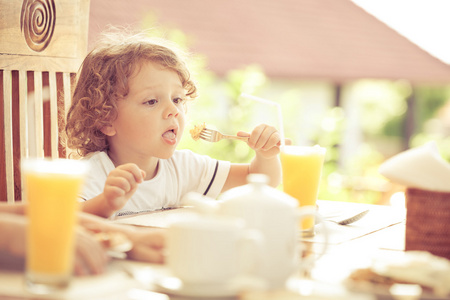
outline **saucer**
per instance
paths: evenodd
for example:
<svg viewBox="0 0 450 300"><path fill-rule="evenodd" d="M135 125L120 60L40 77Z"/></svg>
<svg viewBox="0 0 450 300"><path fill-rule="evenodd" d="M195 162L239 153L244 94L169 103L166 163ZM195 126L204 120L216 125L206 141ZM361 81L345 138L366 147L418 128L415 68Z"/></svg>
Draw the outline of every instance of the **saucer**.
<svg viewBox="0 0 450 300"><path fill-rule="evenodd" d="M238 291L235 287L234 289L231 284L215 283L201 283L195 284L189 283L185 283L177 277L169 277L163 277L159 279L155 282L155 285L161 292L178 296L190 297L203 298L215 298L234 297L238 295Z"/></svg>

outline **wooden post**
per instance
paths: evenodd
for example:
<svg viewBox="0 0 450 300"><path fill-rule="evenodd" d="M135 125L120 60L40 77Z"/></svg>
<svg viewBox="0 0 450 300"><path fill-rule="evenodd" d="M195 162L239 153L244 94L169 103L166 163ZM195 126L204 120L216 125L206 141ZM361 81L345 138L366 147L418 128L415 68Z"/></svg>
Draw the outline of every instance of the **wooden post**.
<svg viewBox="0 0 450 300"><path fill-rule="evenodd" d="M416 117L416 108L417 104L415 91L414 87L412 87L412 91L410 95L407 100L407 108L403 129L403 150L406 150L410 148L410 141L413 136L415 131Z"/></svg>

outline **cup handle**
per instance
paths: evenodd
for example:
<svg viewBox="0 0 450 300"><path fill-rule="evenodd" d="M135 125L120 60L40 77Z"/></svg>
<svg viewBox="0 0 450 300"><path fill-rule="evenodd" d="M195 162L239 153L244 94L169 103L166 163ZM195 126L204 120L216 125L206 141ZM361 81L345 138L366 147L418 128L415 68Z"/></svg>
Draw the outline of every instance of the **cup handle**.
<svg viewBox="0 0 450 300"><path fill-rule="evenodd" d="M296 215L299 220L300 220L306 217L313 216L317 219L316 223L320 223L322 224L323 242L323 246L322 250L316 258L315 259L311 260L307 263L312 264L320 258L326 253L328 247L329 241L329 232L327 227L322 216L318 213L316 207L312 206L303 206L305 207L301 207L296 210Z"/></svg>

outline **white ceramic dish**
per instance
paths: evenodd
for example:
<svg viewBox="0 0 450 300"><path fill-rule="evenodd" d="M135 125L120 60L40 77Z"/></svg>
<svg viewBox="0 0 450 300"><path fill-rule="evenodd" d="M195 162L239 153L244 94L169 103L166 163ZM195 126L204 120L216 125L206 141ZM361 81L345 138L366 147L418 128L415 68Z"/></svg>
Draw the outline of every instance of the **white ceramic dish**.
<svg viewBox="0 0 450 300"><path fill-rule="evenodd" d="M155 283L156 288L161 292L178 296L188 297L203 298L232 298L236 297L238 293L237 289L233 288L230 284L199 284L191 285L184 283L179 279L175 277L163 277L157 280Z"/></svg>
<svg viewBox="0 0 450 300"><path fill-rule="evenodd" d="M352 292L359 293L372 294L376 296L378 300L384 300L401 299L399 295L398 298L394 298L394 296L390 293L389 288L381 285L372 284L367 282L354 282L353 280L347 279L344 283L348 290ZM423 291L419 299L422 300L450 300L450 295L446 297L441 297L433 294L427 291ZM410 299L415 299L413 298L407 298ZM408 296L403 296L406 297Z"/></svg>

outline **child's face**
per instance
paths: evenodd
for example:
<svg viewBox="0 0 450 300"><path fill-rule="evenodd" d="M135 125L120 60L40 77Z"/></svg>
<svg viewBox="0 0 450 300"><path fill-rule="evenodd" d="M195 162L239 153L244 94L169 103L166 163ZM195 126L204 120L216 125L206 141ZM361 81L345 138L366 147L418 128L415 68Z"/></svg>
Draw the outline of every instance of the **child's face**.
<svg viewBox="0 0 450 300"><path fill-rule="evenodd" d="M117 102L118 115L111 128L113 134L109 134L110 150L118 155L134 158L139 157L146 158L150 157L167 158L171 157L182 136L185 124L185 108L184 101L186 94L177 73L169 69L163 69L160 65L150 62L144 62L140 67L139 65L129 79L129 93L127 97Z"/></svg>

